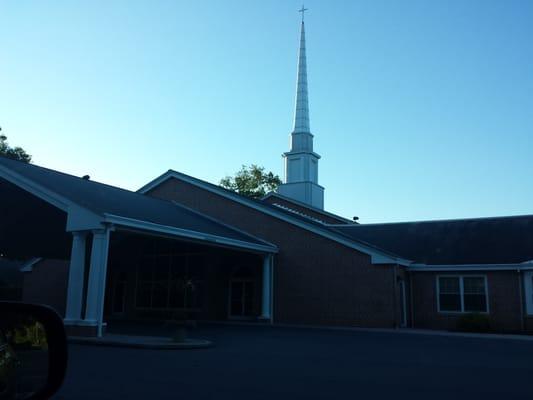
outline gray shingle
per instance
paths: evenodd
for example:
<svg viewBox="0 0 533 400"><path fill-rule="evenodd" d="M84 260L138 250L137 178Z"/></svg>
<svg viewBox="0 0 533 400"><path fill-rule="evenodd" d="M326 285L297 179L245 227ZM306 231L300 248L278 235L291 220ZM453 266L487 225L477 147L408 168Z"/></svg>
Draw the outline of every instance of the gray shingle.
<svg viewBox="0 0 533 400"><path fill-rule="evenodd" d="M261 240L213 220L196 212L167 201L155 198L135 192L77 177L46 168L11 160L0 156L0 165L5 167L16 173L81 206L99 215L110 214L156 224L208 234L245 242L257 245L271 245Z"/></svg>
<svg viewBox="0 0 533 400"><path fill-rule="evenodd" d="M432 221L398 223L370 224L336 226L332 229L353 239L369 243L394 253L418 263L431 264L499 264L518 263L533 260L533 215L518 216Z"/></svg>

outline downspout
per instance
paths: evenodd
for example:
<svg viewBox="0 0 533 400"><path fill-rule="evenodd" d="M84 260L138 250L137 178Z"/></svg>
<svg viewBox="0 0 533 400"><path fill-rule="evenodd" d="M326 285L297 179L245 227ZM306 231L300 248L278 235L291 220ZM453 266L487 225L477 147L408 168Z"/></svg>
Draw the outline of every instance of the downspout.
<svg viewBox="0 0 533 400"><path fill-rule="evenodd" d="M104 327L104 323L103 319L106 288L107 284L107 274L109 258L110 236L111 231L115 229L111 226L112 227L106 227L105 232L106 238L105 240L104 259L102 271L103 280L103 284L100 290L100 295L99 314L97 322L97 337L101 338L103 335Z"/></svg>
<svg viewBox="0 0 533 400"><path fill-rule="evenodd" d="M523 289L523 285L522 274L520 269L517 269L518 282L519 288L518 286L519 292L520 312L520 317L521 331L525 331L525 326L524 303Z"/></svg>
<svg viewBox="0 0 533 400"><path fill-rule="evenodd" d="M413 293L413 281L412 272L409 272L409 290L410 310L411 318L410 320L411 324L411 328L415 328L414 310Z"/></svg>
<svg viewBox="0 0 533 400"><path fill-rule="evenodd" d="M270 277L271 281L270 282L270 313L271 311L270 320L270 325L274 324L274 260L275 256L273 253L270 258Z"/></svg>
<svg viewBox="0 0 533 400"><path fill-rule="evenodd" d="M398 278L397 271L398 264L395 264L393 268L393 326L396 330L399 327L397 319L397 289L397 283L398 285L397 278Z"/></svg>

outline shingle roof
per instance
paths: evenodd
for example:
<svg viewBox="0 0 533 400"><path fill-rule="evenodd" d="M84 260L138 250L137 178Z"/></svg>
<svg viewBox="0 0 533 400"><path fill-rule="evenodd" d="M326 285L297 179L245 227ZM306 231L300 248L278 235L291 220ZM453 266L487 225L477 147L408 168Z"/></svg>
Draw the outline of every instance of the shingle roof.
<svg viewBox="0 0 533 400"><path fill-rule="evenodd" d="M259 210L270 215L273 215L288 222L299 226L323 236L375 257L377 261L372 261L379 264L397 262L403 265L409 261L401 259L398 255L369 243L355 239L349 237L329 228L327 225L294 212L260 200L241 195L233 191L200 179L174 170L169 170L139 189L138 193L148 193L156 187L169 179L174 179L183 180L189 183L231 199L245 205Z"/></svg>
<svg viewBox="0 0 533 400"><path fill-rule="evenodd" d="M159 199L131 191L81 178L38 166L8 159L0 156L0 165L41 186L98 215L110 214L140 221L222 237L258 245L275 247L268 243L245 233L218 222L195 211L180 206L172 202Z"/></svg>
<svg viewBox="0 0 533 400"><path fill-rule="evenodd" d="M267 199L280 199L287 203L291 203L303 209L300 211L293 206L288 206L271 202L270 204L276 205L280 208L284 208L296 214L298 214L310 219L328 224L327 219L333 220L337 222L328 222L331 223L337 223L342 224L346 223L351 224L357 223L353 221L327 211L299 201L275 192L270 192L260 200L268 204ZM317 214L325 217L312 216L312 214Z"/></svg>
<svg viewBox="0 0 533 400"><path fill-rule="evenodd" d="M440 265L479 264L512 264L533 260L533 215L518 216L449 220L398 223L347 225L330 227L334 231L339 232L353 239L370 243L418 263Z"/></svg>

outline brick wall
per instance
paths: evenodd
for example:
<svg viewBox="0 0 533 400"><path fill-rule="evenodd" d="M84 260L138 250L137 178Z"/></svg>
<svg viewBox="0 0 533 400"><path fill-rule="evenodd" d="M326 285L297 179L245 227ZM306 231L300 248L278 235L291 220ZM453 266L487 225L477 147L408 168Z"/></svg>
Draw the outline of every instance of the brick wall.
<svg viewBox="0 0 533 400"><path fill-rule="evenodd" d="M517 272L513 271L475 271L462 273L459 275L486 275L488 288L489 302L489 315L491 322L491 327L496 331L519 332L522 328L522 322L520 298L520 285ZM441 275L446 275L446 273L418 272L412 274L413 292L414 328L442 329L451 330L455 329L457 321L461 314L439 313L437 307L436 276ZM447 273L453 275L458 275L458 273Z"/></svg>
<svg viewBox="0 0 533 400"><path fill-rule="evenodd" d="M293 323L365 326L370 327L392 327L398 324L398 308L399 300L395 289L396 279L393 266L372 266L369 256L328 239L196 186L176 179L170 179L150 191L150 195L164 199L175 200L183 204L241 229L277 245L280 250L274 261L274 317L276 322Z"/></svg>
<svg viewBox="0 0 533 400"><path fill-rule="evenodd" d="M63 318L65 314L68 279L69 260L65 260L45 259L35 265L32 272L28 272L24 273L24 280L22 297L24 302L43 304L50 306L56 310Z"/></svg>

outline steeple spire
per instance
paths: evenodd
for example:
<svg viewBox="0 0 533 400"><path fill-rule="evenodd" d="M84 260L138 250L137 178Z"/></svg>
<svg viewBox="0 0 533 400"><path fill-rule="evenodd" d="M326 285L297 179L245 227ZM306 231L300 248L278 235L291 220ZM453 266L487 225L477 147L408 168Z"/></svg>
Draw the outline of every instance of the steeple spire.
<svg viewBox="0 0 533 400"><path fill-rule="evenodd" d="M297 73L296 99L293 130L290 136L290 151L283 154L285 165L285 176L283 184L279 186L278 193L307 204L316 208L323 209L324 203L324 188L318 184L318 162L321 156L313 151L313 136L310 131L306 53L304 17L305 8L303 5L300 11L302 15Z"/></svg>
<svg viewBox="0 0 533 400"><path fill-rule="evenodd" d="M306 58L305 27L303 19L303 14L306 9L302 6L301 13L302 11L302 16L299 51L297 73L297 83L296 98L293 133L310 133L309 109L308 100L307 68Z"/></svg>

